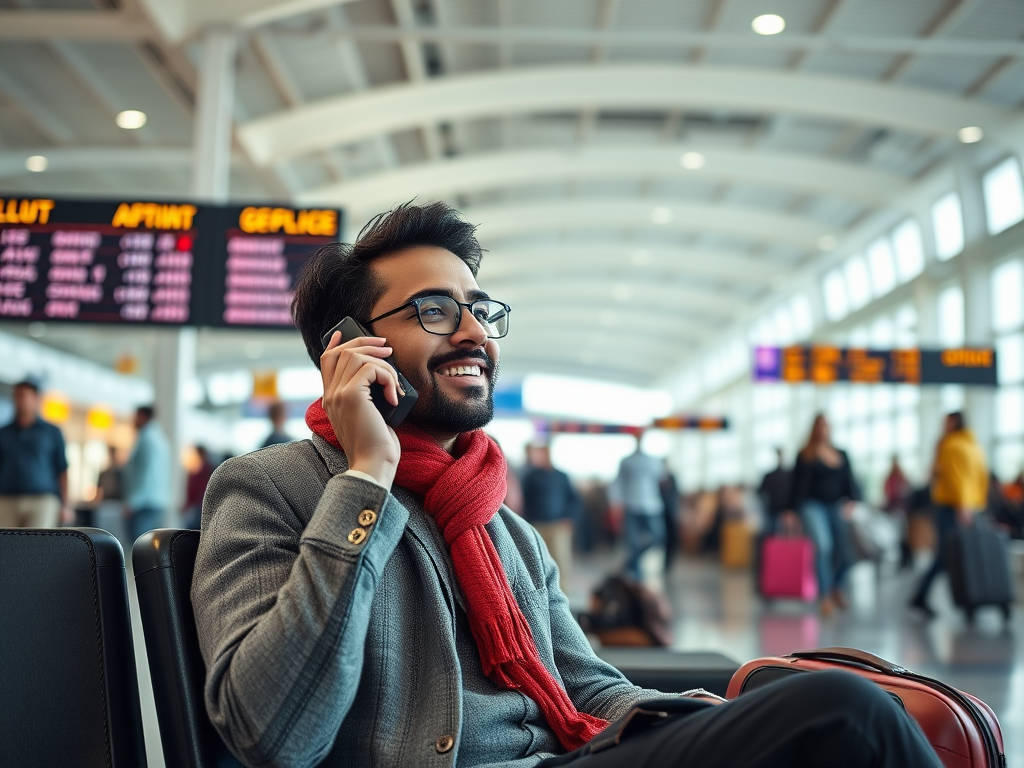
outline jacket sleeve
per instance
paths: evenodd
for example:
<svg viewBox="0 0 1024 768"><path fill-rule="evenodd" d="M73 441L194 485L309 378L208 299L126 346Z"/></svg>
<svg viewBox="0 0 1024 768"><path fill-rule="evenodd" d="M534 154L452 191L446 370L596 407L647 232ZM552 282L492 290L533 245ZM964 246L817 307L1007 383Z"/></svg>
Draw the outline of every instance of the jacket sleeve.
<svg viewBox="0 0 1024 768"><path fill-rule="evenodd" d="M384 489L366 480L343 474L324 479L309 463L271 464L259 452L226 462L213 474L204 503L203 528L192 592L200 645L207 668L205 699L210 719L229 748L248 766L314 766L327 755L356 694L373 597L383 568L403 533L409 512ZM360 526L357 517L366 508L378 514L375 524ZM362 526L369 533L362 542L349 543L349 533ZM305 526L297 510L315 508Z"/></svg>

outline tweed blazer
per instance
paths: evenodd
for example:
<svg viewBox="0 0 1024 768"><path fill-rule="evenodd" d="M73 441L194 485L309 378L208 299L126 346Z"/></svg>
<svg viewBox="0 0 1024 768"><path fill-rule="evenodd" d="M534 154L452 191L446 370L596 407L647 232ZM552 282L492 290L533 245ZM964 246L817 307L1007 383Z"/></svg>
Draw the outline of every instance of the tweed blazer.
<svg viewBox="0 0 1024 768"><path fill-rule="evenodd" d="M316 435L312 440L273 446L225 462L214 472L204 500L201 540L192 591L200 645L207 668L205 699L210 719L231 751L248 766L416 767L485 764L498 768L527 768L560 749L543 720L507 711L510 696L525 714L534 703L518 692L501 691L483 676L459 606L464 607L443 538L416 494L397 486L391 491L347 473L346 456ZM580 710L611 721L642 698L660 695L631 685L617 670L597 658L572 616L558 585L557 569L535 530L504 506L487 526L517 601L531 627L541 659Z"/></svg>

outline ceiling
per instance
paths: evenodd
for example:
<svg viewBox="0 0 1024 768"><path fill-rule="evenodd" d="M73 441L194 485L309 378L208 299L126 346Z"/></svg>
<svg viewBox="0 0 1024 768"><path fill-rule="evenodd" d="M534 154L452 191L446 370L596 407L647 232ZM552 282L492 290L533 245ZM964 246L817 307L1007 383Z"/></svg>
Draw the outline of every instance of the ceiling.
<svg viewBox="0 0 1024 768"><path fill-rule="evenodd" d="M903 209L928 178L964 154L978 166L1024 146L1024 4L1019 0L637 0L203 0L0 0L0 190L80 195L187 195L202 33L211 25L231 25L238 34L231 195L235 199L285 199L346 207L351 237L372 214L413 197L450 200L479 226L486 255L479 280L492 295L514 305L512 332L502 345L505 371L582 374L643 385L664 378L724 334L823 265L881 212ZM199 371L301 364L305 354L293 336L204 331L197 342ZM67 328L35 329L40 339L111 364L124 347L148 338L92 332L89 341ZM753 33L750 21L767 10L785 17L786 31L768 38ZM149 121L133 132L116 127L113 117L123 109L143 110ZM982 126L985 140L966 148L956 139L964 126ZM50 161L44 173L27 172L25 158L41 153Z"/></svg>

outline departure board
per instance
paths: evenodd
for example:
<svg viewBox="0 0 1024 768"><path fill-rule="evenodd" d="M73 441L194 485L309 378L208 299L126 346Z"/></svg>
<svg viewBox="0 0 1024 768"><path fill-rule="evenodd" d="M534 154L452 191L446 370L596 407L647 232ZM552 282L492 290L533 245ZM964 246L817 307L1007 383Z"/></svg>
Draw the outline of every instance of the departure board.
<svg viewBox="0 0 1024 768"><path fill-rule="evenodd" d="M789 347L755 347L753 377L756 382L772 382L829 384L840 382L875 384L883 383L923 385L936 384L957 384L981 386L997 386L996 352L991 348L911 349L884 350L827 346L793 346Z"/></svg>
<svg viewBox="0 0 1024 768"><path fill-rule="evenodd" d="M51 199L0 199L0 319L76 321L99 323L140 323L184 324L191 320L191 293L198 226L198 207L188 203L136 201L63 201Z"/></svg>
<svg viewBox="0 0 1024 768"><path fill-rule="evenodd" d="M311 252L320 245L338 240L342 212L333 209L274 206L216 206L177 201L120 200L66 200L43 198L0 198L0 320L231 326L254 328L291 328L290 306L295 278Z"/></svg>
<svg viewBox="0 0 1024 768"><path fill-rule="evenodd" d="M535 428L543 433L590 434L630 434L637 435L648 429L655 429L672 431L687 430L715 431L728 429L728 420L724 417L719 417L682 415L655 419L649 426L605 424L586 422L542 420L535 420Z"/></svg>

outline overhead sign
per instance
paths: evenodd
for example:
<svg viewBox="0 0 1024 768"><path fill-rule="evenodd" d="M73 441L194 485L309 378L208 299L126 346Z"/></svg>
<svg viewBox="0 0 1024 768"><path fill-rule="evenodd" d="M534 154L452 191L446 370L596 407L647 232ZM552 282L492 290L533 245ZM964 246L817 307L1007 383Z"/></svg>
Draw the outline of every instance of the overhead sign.
<svg viewBox="0 0 1024 768"><path fill-rule="evenodd" d="M672 431L689 430L715 431L728 429L728 420L723 417L693 416L675 416L657 419L647 426L603 424L582 422L537 420L535 424L538 431L544 433L589 434L627 434L638 435L648 429L655 429Z"/></svg>
<svg viewBox="0 0 1024 768"><path fill-rule="evenodd" d="M71 200L19 197L0 199L0 320L36 320L96 323L291 327L290 306L295 278L310 252L319 246L337 240L341 224L340 210L278 206L212 206L180 201L126 200Z"/></svg>
<svg viewBox="0 0 1024 768"><path fill-rule="evenodd" d="M884 383L921 385L938 384L957 384L981 386L997 386L996 352L990 348L922 349L917 348L884 350L827 346L794 346L790 347L755 347L753 377L756 382L768 382L831 384L839 382L870 384Z"/></svg>

